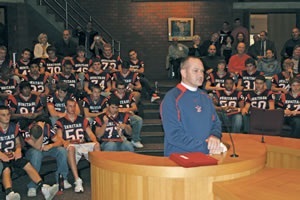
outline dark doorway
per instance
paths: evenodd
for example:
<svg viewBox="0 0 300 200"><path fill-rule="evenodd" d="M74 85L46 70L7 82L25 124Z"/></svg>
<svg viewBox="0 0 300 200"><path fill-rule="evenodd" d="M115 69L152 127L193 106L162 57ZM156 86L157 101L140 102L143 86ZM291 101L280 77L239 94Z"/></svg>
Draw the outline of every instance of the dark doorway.
<svg viewBox="0 0 300 200"><path fill-rule="evenodd" d="M6 9L6 7L1 7L0 5L0 45L4 45L6 46L8 45L8 41L7 39L8 37L7 26Z"/></svg>

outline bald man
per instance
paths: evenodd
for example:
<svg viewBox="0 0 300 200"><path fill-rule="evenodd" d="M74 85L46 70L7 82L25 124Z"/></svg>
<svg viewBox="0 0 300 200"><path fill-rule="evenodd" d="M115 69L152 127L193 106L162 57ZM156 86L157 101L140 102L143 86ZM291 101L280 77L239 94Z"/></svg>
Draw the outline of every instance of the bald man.
<svg viewBox="0 0 300 200"><path fill-rule="evenodd" d="M212 153L216 151L220 148L221 128L221 123L218 117L211 99L203 90L199 89L203 82L204 78L204 68L202 63L199 58L193 57L188 57L181 62L180 69L182 80L178 85L167 93L161 105L161 113L163 125L165 133L164 151L164 155L168 156L172 153L199 152L208 153Z"/></svg>

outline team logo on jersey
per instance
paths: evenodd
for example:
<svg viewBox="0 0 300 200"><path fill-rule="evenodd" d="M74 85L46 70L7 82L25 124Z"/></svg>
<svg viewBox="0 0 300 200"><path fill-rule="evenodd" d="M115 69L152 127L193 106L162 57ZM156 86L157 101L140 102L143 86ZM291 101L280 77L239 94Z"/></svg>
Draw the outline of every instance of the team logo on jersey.
<svg viewBox="0 0 300 200"><path fill-rule="evenodd" d="M201 106L198 105L194 108L196 108L196 112L201 112L202 110Z"/></svg>

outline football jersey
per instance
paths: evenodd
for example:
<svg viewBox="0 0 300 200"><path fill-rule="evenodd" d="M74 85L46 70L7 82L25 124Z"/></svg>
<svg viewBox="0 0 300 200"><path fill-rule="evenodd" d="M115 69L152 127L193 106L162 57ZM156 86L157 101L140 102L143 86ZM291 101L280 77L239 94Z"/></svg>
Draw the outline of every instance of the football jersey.
<svg viewBox="0 0 300 200"><path fill-rule="evenodd" d="M256 72L250 75L246 70L244 70L240 72L238 79L243 81L242 82L243 90L255 90L255 80L258 75L263 75L263 72L258 71L254 71Z"/></svg>
<svg viewBox="0 0 300 200"><path fill-rule="evenodd" d="M54 74L53 79L55 84L57 84L59 82L64 82L68 84L69 86L70 87L77 88L76 85L77 87L77 83L79 83L79 80L77 76L72 73L69 77L67 77L62 73L58 73L60 74Z"/></svg>
<svg viewBox="0 0 300 200"><path fill-rule="evenodd" d="M102 109L106 107L107 98L101 95L100 96L99 100L97 102L93 101L91 95L88 96L83 99L83 108L88 108L90 113L96 113L101 112L104 110Z"/></svg>
<svg viewBox="0 0 300 200"><path fill-rule="evenodd" d="M260 94L256 94L254 91L250 91L247 95L246 100L247 103L250 103L251 107L254 107L264 109L269 109L269 103L270 101L274 101L275 98L273 92L267 89Z"/></svg>
<svg viewBox="0 0 300 200"><path fill-rule="evenodd" d="M125 75L118 71L118 72L113 73L113 75L112 80L115 81L122 80L126 83L126 87L130 82L133 85L135 85L140 79L138 75L138 73L127 71L129 72Z"/></svg>
<svg viewBox="0 0 300 200"><path fill-rule="evenodd" d="M31 89L34 91L42 93L45 92L45 88L47 87L46 85L48 82L48 76L45 74L39 74L38 78L34 79L32 75L30 73L22 78L24 79L24 80L29 82L31 86Z"/></svg>
<svg viewBox="0 0 300 200"><path fill-rule="evenodd" d="M6 82L0 79L0 92L3 93L9 94L13 94L15 93L17 88L17 84L16 80L12 79L9 79L8 82Z"/></svg>
<svg viewBox="0 0 300 200"><path fill-rule="evenodd" d="M294 96L290 93L286 94L282 94L281 97L281 98L278 104L284 109L288 109L292 111L300 111L300 97L299 93L297 97L292 97Z"/></svg>
<svg viewBox="0 0 300 200"><path fill-rule="evenodd" d="M53 60L49 60L51 59L47 58L43 60L42 59L42 64L44 68L45 66L45 71L49 72L51 74L56 74L62 71L62 61L61 59L57 57L57 58Z"/></svg>
<svg viewBox="0 0 300 200"><path fill-rule="evenodd" d="M1 152L8 152L15 151L16 149L16 139L19 135L19 126L14 123L9 123L9 125L6 131L3 130L1 126L0 129L0 148Z"/></svg>
<svg viewBox="0 0 300 200"><path fill-rule="evenodd" d="M89 128L89 124L88 120L80 116L77 116L73 123L66 115L65 117L61 118L56 121L55 128L63 130L62 131L62 138L65 140L77 140L86 141L85 138L85 131L88 126Z"/></svg>
<svg viewBox="0 0 300 200"><path fill-rule="evenodd" d="M59 112L63 112L64 114L65 110L65 105L68 99L71 99L76 100L74 96L70 94L67 94L65 98L62 100L61 101L56 92L53 96L51 95L50 94L47 98L47 104L51 104L53 105L55 110Z"/></svg>
<svg viewBox="0 0 300 200"><path fill-rule="evenodd" d="M226 79L231 77L230 73L227 72L223 77L222 75L222 77L218 75L218 73L214 71L215 72L210 73L207 77L206 80L211 82L212 86L224 88L224 84L225 80Z"/></svg>
<svg viewBox="0 0 300 200"><path fill-rule="evenodd" d="M30 70L29 69L29 61L27 62L23 62L22 59L18 60L16 63L16 67L18 70L19 74L26 75L28 74Z"/></svg>
<svg viewBox="0 0 300 200"><path fill-rule="evenodd" d="M130 69L137 69L135 70L142 68L144 68L144 61L139 60L137 61L139 62L135 63L131 61L129 61L130 63L129 62L130 66Z"/></svg>
<svg viewBox="0 0 300 200"><path fill-rule="evenodd" d="M123 140L119 134L117 128L118 124L129 124L129 118L130 114L128 113L121 113L119 112L115 117L111 116L110 116L106 113L104 113L95 118L96 126L102 126L104 122L103 121L104 116L106 116L108 119L108 123L107 123L105 131L103 135L100 139L103 141L122 142ZM120 134L124 135L125 134L125 130L122 130L122 133Z"/></svg>
<svg viewBox="0 0 300 200"><path fill-rule="evenodd" d="M13 112L14 113L19 114L36 113L42 110L43 109L40 99L37 95L33 94L32 93L27 101L20 95L22 94L17 94L19 95L10 95L7 100L8 104L8 105Z"/></svg>
<svg viewBox="0 0 300 200"><path fill-rule="evenodd" d="M74 70L76 73L87 72L92 64L92 60L90 59L84 58L86 59L82 62L80 62L76 57L74 60Z"/></svg>
<svg viewBox="0 0 300 200"><path fill-rule="evenodd" d="M284 75L283 76L283 72L279 73L273 76L272 79L272 85L276 86L278 88L283 88L287 90L291 89L290 88L290 84L289 83L290 79L286 79ZM295 73L294 76L296 76Z"/></svg>
<svg viewBox="0 0 300 200"><path fill-rule="evenodd" d="M113 54L110 58L106 58L106 57L102 55L100 58L102 66L101 67L102 70L105 71L109 71L113 69L118 69L118 64L119 66L122 62L120 56L119 56L115 54L114 56Z"/></svg>
<svg viewBox="0 0 300 200"><path fill-rule="evenodd" d="M44 122L43 133L43 143L41 144L45 145L53 143L52 138L56 137L56 133L54 129L51 129L51 126L49 124L45 123ZM32 127L32 123L26 130L22 131L22 137L23 137L25 141L29 140L30 136L29 132ZM27 143L26 143L25 147L28 148L29 148L32 146Z"/></svg>
<svg viewBox="0 0 300 200"><path fill-rule="evenodd" d="M235 107L238 108L239 106L239 104L237 103L244 101L244 96L243 98L242 92L239 92L235 90L228 94L223 90L219 91L216 91L216 94L218 98L218 106L224 107L229 106Z"/></svg>
<svg viewBox="0 0 300 200"><path fill-rule="evenodd" d="M91 89L93 85L99 85L101 89L101 90L105 90L107 87L107 82L111 80L111 75L110 77L109 73L105 72L104 71L99 74L93 73L95 72L89 72L89 71L85 74L85 78L84 80L85 82L89 82L89 89Z"/></svg>
<svg viewBox="0 0 300 200"><path fill-rule="evenodd" d="M132 103L136 102L135 101L133 94L130 92L125 92L125 95L121 98L115 93L118 91L116 91L110 95L113 96L114 96L118 98L119 100L119 108L130 108Z"/></svg>

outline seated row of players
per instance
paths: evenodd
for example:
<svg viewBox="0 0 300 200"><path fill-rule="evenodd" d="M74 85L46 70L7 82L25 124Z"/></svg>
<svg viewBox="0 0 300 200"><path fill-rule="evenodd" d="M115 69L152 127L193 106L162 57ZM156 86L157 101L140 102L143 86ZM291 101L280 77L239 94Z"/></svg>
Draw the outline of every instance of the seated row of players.
<svg viewBox="0 0 300 200"><path fill-rule="evenodd" d="M14 140L19 137L18 131L26 143L25 148L26 159L30 160L31 165L38 171L40 170L43 157L48 156L56 157L57 163L56 179L58 182L58 175L62 174L64 178L64 184L65 190L73 186L67 181L68 175L68 163L72 171L75 182L75 192L83 192L82 180L78 175L77 168L77 164L83 154L88 159L87 152L100 150L100 146L99 141L101 141L101 149L108 151L134 151L133 145L124 137L133 133L131 122L134 121L133 113L129 112L131 108L118 108L125 105L117 96L112 96L103 100L107 109L94 118L94 123L95 128L93 132L88 119L82 117L77 114L78 106L76 100L67 94L67 89L68 85L65 83L61 83L57 93L60 97L65 97L65 113L55 123L55 128L51 129L51 126L43 121L35 119L35 122L25 122L30 125L19 130L12 130L11 134L14 134L14 137L0 137L2 139L1 152L16 152L15 148L6 148L5 144L10 143L6 140ZM8 103L13 114L19 114L24 110L38 111L41 106L39 102L39 97L29 92L31 89L29 82L20 82L20 97L26 101L16 103L10 100L15 98L9 96ZM32 182L28 184L28 196L33 197L37 195L37 188ZM92 88L94 97L100 97L101 88L97 85ZM120 91L117 95L125 91L125 85L123 81L116 85ZM57 186L52 188L45 186L45 194L48 195L47 191L51 189L51 194L57 192ZM20 196L14 192L8 184L7 195L13 195ZM9 124L10 118L9 107L2 106L7 113L6 116ZM10 163L12 159L0 158L6 167L6 162ZM28 121L27 115L36 114L36 112L30 113L24 112L25 118ZM23 118L17 121L24 124ZM54 105L50 100L48 107ZM32 96L34 101L30 102ZM19 145L19 139L16 139ZM16 160L20 158L19 155Z"/></svg>
<svg viewBox="0 0 300 200"><path fill-rule="evenodd" d="M89 82L96 84L100 83L101 86L105 89L108 94L112 86L109 82L111 78L115 78L126 80L124 81L130 85L128 87L137 91L141 91L142 86L151 97L152 102L160 98L151 87L149 82L144 75L144 62L138 58L136 50L130 50L128 54L129 56L129 61L125 62L123 67L122 65L122 61L119 56L112 54L112 48L110 44L105 44L104 46L103 55L99 56L96 60L100 61L100 66L93 66L99 64L85 57L85 49L82 45L77 48L77 56L74 58L66 57L65 59L57 57L55 47L49 46L46 51L49 56L48 58L35 61L40 67L39 72L39 76L44 76L37 78L38 74L31 73L30 58L31 53L29 49L23 49L20 60L17 61L14 67L14 74L22 80L26 77L35 81L43 82L42 86L45 86L45 80L49 80L49 84L52 85L58 80L62 80L69 83L69 85L73 87L77 90L82 91L82 89L89 94L90 94ZM137 92L135 96L138 103L139 102L140 94ZM50 90L56 88L49 86ZM43 90L43 88L37 88L37 90ZM135 84L140 84L136 86Z"/></svg>
<svg viewBox="0 0 300 200"><path fill-rule="evenodd" d="M208 75L206 85L206 89L209 91L213 91L212 95L216 105L216 108L219 113L220 118L226 126L227 128L231 127L231 129L226 131L237 132L241 132L243 127L244 132L249 132L249 118L248 111L251 106L266 109L284 108L285 112L285 123L292 125L292 130L289 136L299 138L300 124L299 112L300 112L300 83L299 78L292 71L292 63L290 59L285 59L283 66L283 71L273 76L271 81L272 85L271 90L267 89L266 79L261 72L257 71L255 60L250 58L245 61L246 70L242 71L236 81L225 69L225 61L219 61L217 73L216 71Z"/></svg>

